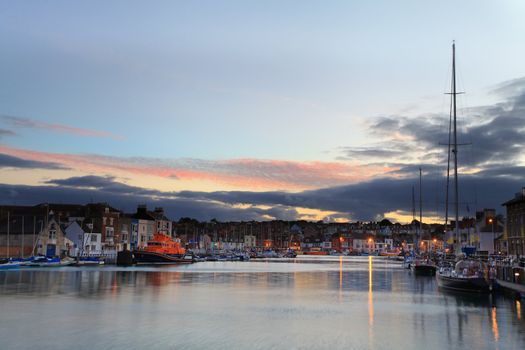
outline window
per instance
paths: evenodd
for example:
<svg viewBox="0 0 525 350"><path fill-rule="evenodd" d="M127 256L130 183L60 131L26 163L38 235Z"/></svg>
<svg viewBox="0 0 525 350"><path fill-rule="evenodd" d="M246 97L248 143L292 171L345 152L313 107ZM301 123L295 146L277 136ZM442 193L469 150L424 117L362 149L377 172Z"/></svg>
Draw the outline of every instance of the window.
<svg viewBox="0 0 525 350"><path fill-rule="evenodd" d="M106 227L106 238L112 238L114 235L114 231L113 227Z"/></svg>
<svg viewBox="0 0 525 350"><path fill-rule="evenodd" d="M115 219L111 218L109 220L109 225L112 226L113 226L113 222L114 220Z"/></svg>
<svg viewBox="0 0 525 350"><path fill-rule="evenodd" d="M97 242L97 236L96 235L92 235L91 238L91 242Z"/></svg>
<svg viewBox="0 0 525 350"><path fill-rule="evenodd" d="M49 233L49 239L56 239L56 230L50 230Z"/></svg>

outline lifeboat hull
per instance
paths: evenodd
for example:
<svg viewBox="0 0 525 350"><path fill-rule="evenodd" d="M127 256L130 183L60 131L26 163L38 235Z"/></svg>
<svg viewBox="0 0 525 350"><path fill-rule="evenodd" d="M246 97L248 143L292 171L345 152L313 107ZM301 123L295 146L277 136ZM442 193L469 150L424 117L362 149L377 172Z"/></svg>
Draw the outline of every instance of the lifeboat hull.
<svg viewBox="0 0 525 350"><path fill-rule="evenodd" d="M146 251L137 250L132 252L133 254L135 263L140 264L189 264L194 262L192 256L186 255L172 255Z"/></svg>

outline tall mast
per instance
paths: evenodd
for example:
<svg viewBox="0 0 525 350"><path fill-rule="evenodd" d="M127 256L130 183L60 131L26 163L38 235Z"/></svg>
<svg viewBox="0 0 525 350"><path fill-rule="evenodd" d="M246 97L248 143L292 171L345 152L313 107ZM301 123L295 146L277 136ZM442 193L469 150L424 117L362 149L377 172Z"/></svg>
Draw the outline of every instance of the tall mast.
<svg viewBox="0 0 525 350"><path fill-rule="evenodd" d="M420 216L419 231L420 241L422 238L422 170L420 166L419 171L419 206Z"/></svg>
<svg viewBox="0 0 525 350"><path fill-rule="evenodd" d="M445 233L447 233L448 222L449 216L449 198L450 176L450 167L451 149L451 145L452 123L452 101L451 99L449 114L449 121L448 138L447 147L448 145L447 158L447 167L446 184L446 188L445 211Z"/></svg>
<svg viewBox="0 0 525 350"><path fill-rule="evenodd" d="M453 52L452 73L452 86L453 108L453 142L454 164L454 177L455 207L455 234L457 239L458 245L458 250L462 249L461 248L461 237L459 233L459 204L458 181L458 154L457 131L457 124L456 101L456 82L455 59L455 42L453 42L452 48Z"/></svg>

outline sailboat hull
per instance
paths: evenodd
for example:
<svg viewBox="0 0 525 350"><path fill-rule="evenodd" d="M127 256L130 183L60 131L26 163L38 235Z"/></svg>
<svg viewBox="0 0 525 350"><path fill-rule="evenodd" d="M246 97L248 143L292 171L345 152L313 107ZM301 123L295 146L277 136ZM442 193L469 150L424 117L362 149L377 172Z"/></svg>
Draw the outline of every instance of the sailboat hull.
<svg viewBox="0 0 525 350"><path fill-rule="evenodd" d="M484 278L480 277L473 277L467 278L446 276L439 273L436 276L438 285L440 288L457 291L467 292L486 293L490 293L492 290L492 284Z"/></svg>
<svg viewBox="0 0 525 350"><path fill-rule="evenodd" d="M415 274L415 275L428 276L434 276L436 273L436 266L432 265L422 264L418 265L412 265L412 268Z"/></svg>

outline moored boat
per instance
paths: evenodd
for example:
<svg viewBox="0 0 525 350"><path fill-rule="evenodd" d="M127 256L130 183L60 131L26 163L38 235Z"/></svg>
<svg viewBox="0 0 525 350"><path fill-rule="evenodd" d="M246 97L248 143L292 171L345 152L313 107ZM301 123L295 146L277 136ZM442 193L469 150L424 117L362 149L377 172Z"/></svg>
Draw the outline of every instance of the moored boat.
<svg viewBox="0 0 525 350"><path fill-rule="evenodd" d="M398 249L388 249L390 250L386 250L379 253L379 256L388 257L398 257L400 254L400 250Z"/></svg>
<svg viewBox="0 0 525 350"><path fill-rule="evenodd" d="M193 263L193 256L189 254L186 254L186 250L180 245L180 243L173 240L168 236L163 234L158 233L154 235L152 240L148 241L148 245L143 249L135 250L133 251L134 261L138 264L166 264Z"/></svg>
<svg viewBox="0 0 525 350"><path fill-rule="evenodd" d="M8 259L1 259L0 262L0 270L2 270L15 269L20 267L20 263L15 261L12 261Z"/></svg>
<svg viewBox="0 0 525 350"><path fill-rule="evenodd" d="M49 258L51 257L41 256L36 256L31 262L27 264L27 266L36 267L55 267L62 266L61 261L61 259L57 257Z"/></svg>
<svg viewBox="0 0 525 350"><path fill-rule="evenodd" d="M451 290L468 292L487 293L492 292L492 281L488 278L486 269L483 263L477 261L467 260L462 260L455 264L455 268L447 267L441 267L436 274L437 282L439 287Z"/></svg>
<svg viewBox="0 0 525 350"><path fill-rule="evenodd" d="M312 250L308 251L304 251L303 255L319 255L323 256L328 255L328 252L319 250Z"/></svg>
<svg viewBox="0 0 525 350"><path fill-rule="evenodd" d="M429 259L416 259L411 265L412 270L414 271L415 275L428 276L434 276L436 273L436 265Z"/></svg>
<svg viewBox="0 0 525 350"><path fill-rule="evenodd" d="M95 256L87 256L85 257L79 257L77 262L76 260L75 265L80 266L95 266L104 265L104 260L99 257Z"/></svg>

